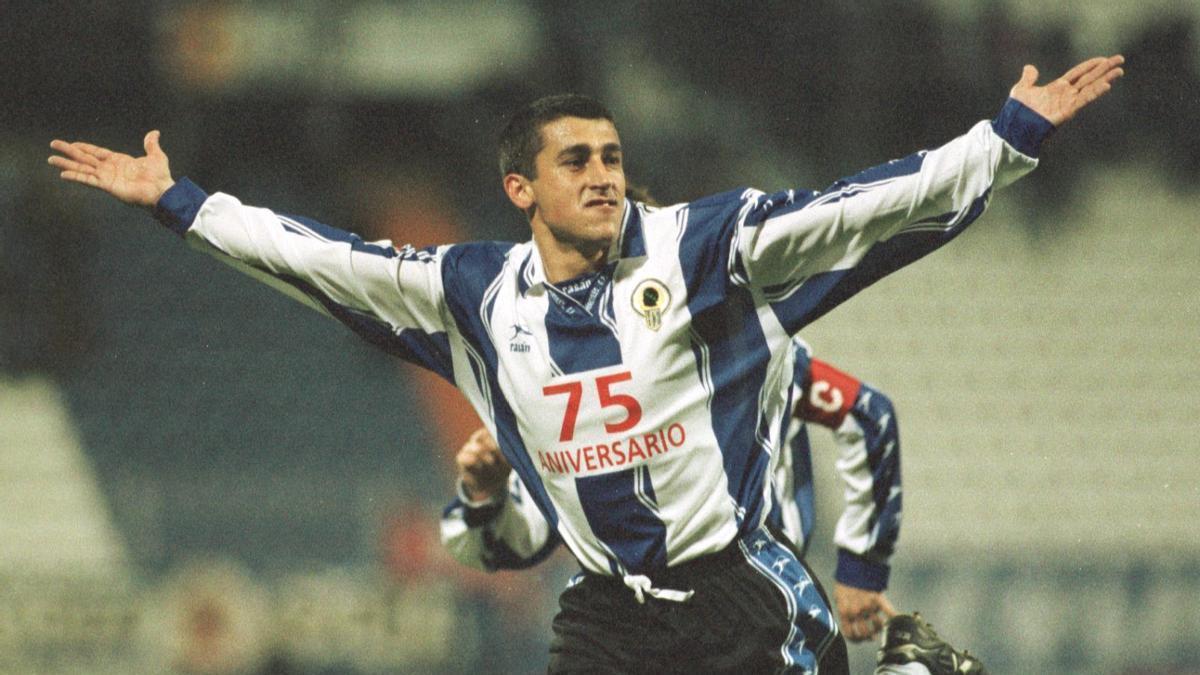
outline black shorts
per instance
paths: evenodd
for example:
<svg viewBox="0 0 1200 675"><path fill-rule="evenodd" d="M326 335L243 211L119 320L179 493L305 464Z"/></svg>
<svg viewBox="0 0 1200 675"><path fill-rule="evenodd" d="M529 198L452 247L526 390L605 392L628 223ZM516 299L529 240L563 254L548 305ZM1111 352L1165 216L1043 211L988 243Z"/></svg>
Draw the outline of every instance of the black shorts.
<svg viewBox="0 0 1200 675"><path fill-rule="evenodd" d="M739 540L721 552L647 575L656 588L695 592L691 599L681 602L646 597L643 605L621 578L587 574L561 594L559 614L554 618L549 673L795 673L818 672L822 675L848 674L846 645L822 588L785 538L774 536L763 528Z"/></svg>

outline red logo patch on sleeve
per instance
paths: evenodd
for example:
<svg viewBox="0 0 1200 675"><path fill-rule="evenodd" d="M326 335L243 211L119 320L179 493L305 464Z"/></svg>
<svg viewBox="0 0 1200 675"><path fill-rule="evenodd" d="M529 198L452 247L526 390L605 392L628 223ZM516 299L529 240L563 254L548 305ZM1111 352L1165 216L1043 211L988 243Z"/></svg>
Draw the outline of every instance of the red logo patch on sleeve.
<svg viewBox="0 0 1200 675"><path fill-rule="evenodd" d="M839 427L856 400L862 383L853 377L820 360L812 359L809 383L797 408L797 414L801 419L834 429Z"/></svg>

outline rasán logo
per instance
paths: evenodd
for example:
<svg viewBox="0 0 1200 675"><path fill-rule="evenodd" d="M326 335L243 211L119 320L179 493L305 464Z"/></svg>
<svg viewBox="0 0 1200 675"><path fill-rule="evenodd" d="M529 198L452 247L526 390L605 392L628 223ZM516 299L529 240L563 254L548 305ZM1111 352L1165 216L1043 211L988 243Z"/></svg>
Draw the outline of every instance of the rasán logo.
<svg viewBox="0 0 1200 675"><path fill-rule="evenodd" d="M526 342L518 340L526 336L533 337L533 332L526 328L518 324L512 324L513 333L509 340L510 351L520 353L527 353L531 351L531 346Z"/></svg>

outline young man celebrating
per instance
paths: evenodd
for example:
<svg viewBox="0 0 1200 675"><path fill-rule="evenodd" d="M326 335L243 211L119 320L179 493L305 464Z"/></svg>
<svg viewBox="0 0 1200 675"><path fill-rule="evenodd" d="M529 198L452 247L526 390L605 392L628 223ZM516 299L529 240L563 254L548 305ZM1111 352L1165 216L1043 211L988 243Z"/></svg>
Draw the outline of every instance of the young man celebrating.
<svg viewBox="0 0 1200 675"><path fill-rule="evenodd" d="M747 188L657 210L624 200L623 152L611 114L592 100L571 95L541 99L515 115L501 137L502 185L511 202L529 215L533 240L521 244L476 242L421 250L375 243L313 221L244 205L231 195L206 193L185 178L175 183L156 131L145 135L146 156L136 158L84 143L52 142L63 179L97 187L126 202L153 209L157 218L186 239L342 321L374 344L441 374L463 390L543 515L587 573L561 596L550 671L845 672L845 644L824 595L794 552L763 526L772 504L769 478L793 404L785 394L794 363L790 340L801 328L872 282L949 241L982 213L992 192L1033 169L1042 139L1110 89L1123 61L1120 56L1087 60L1046 86L1036 86L1037 70L1028 65L998 116L939 148L866 170L821 192L790 190L769 195Z"/></svg>

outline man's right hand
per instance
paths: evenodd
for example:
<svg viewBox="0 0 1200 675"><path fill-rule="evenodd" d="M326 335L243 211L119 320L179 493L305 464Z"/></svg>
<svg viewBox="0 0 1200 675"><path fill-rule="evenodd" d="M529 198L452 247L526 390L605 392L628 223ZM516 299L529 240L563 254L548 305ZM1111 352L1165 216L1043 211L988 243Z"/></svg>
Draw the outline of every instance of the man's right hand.
<svg viewBox="0 0 1200 675"><path fill-rule="evenodd" d="M163 193L174 184L170 173L168 159L159 144L160 131L151 131L144 138L145 156L137 158L83 142L70 143L60 140L53 140L49 146L60 154L49 157L49 164L61 170L60 176L65 180L76 182L105 191L125 203L152 209Z"/></svg>
<svg viewBox="0 0 1200 675"><path fill-rule="evenodd" d="M508 478L511 468L500 452L498 445L485 428L480 428L474 432L456 454L455 460L458 472L458 476L466 496L473 501L481 501L489 499L501 493L506 489Z"/></svg>

